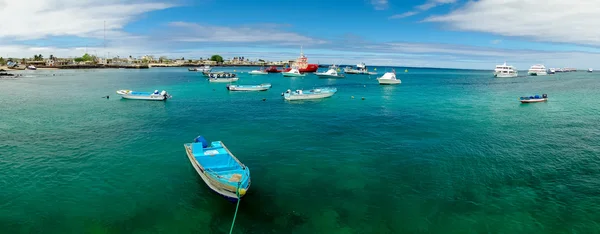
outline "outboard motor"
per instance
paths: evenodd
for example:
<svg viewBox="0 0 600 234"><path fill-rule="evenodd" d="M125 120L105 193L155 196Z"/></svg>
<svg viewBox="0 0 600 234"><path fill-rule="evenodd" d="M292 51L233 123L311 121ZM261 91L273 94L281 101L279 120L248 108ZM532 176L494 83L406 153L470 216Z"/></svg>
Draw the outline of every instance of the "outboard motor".
<svg viewBox="0 0 600 234"><path fill-rule="evenodd" d="M163 91L159 94L162 96L166 96L167 94L167 92L165 90L161 90Z"/></svg>
<svg viewBox="0 0 600 234"><path fill-rule="evenodd" d="M209 145L208 141L202 136L199 136L194 139L195 144L196 143L202 143L202 147L205 148L207 148Z"/></svg>
<svg viewBox="0 0 600 234"><path fill-rule="evenodd" d="M547 94L543 94L542 96L543 98L547 98Z"/></svg>

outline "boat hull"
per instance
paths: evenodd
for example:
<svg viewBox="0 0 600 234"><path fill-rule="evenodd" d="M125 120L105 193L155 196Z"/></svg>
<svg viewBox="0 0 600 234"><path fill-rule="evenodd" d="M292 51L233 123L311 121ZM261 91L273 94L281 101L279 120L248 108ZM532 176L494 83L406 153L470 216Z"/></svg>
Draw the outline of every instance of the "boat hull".
<svg viewBox="0 0 600 234"><path fill-rule="evenodd" d="M323 78L328 79L326 78L336 79L345 78L345 76L340 74L336 75L326 74L315 73L317 74L314 74L320 78Z"/></svg>
<svg viewBox="0 0 600 234"><path fill-rule="evenodd" d="M227 87L226 88L231 91L265 91L271 88L271 86L269 83L268 85L254 86L247 86L231 85L227 85Z"/></svg>
<svg viewBox="0 0 600 234"><path fill-rule="evenodd" d="M499 78L515 78L519 75L517 74L505 74L499 73L501 74L495 74L494 77Z"/></svg>
<svg viewBox="0 0 600 234"><path fill-rule="evenodd" d="M377 79L380 85L387 85L400 84L401 82L401 80L395 79L397 80L387 79L381 79L379 78Z"/></svg>
<svg viewBox="0 0 600 234"><path fill-rule="evenodd" d="M291 73L285 72L281 72L281 74L285 77L303 77L306 75L304 74Z"/></svg>
<svg viewBox="0 0 600 234"><path fill-rule="evenodd" d="M524 100L520 100L521 103L531 103L542 102L546 102L547 100L547 98L543 98L539 99L534 99Z"/></svg>
<svg viewBox="0 0 600 234"><path fill-rule="evenodd" d="M237 82L239 78L235 77L237 78L211 78L208 80L212 83L224 83Z"/></svg>
<svg viewBox="0 0 600 234"><path fill-rule="evenodd" d="M184 145L185 149L186 149L186 153L190 162L196 171L197 173L205 183L212 191L225 198L229 201L235 203L238 201L237 195L236 194L229 191L225 191L212 184L211 180L208 177L205 173L203 168L202 168L194 157L192 150L188 145ZM249 180L248 187L244 189L248 191L250 187L251 183ZM240 198L244 196L243 194Z"/></svg>
<svg viewBox="0 0 600 234"><path fill-rule="evenodd" d="M308 95L284 95L284 99L289 101L296 100L303 100L320 99L327 98L332 96L336 93L331 92L331 93L310 94Z"/></svg>
<svg viewBox="0 0 600 234"><path fill-rule="evenodd" d="M120 90L116 92L119 95L124 99L140 100L157 101L165 101L170 96L166 95L153 94L145 95L133 95L129 93L132 91L124 90Z"/></svg>

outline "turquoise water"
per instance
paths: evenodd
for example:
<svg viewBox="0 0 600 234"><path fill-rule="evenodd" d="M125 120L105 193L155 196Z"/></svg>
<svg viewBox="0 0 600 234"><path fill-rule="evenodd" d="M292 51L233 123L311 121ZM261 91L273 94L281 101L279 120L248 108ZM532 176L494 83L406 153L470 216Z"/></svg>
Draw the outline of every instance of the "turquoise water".
<svg viewBox="0 0 600 234"><path fill-rule="evenodd" d="M600 74L582 72L512 79L493 79L490 71L414 69L398 74L403 84L396 86L379 86L373 76L351 76L338 80L319 79L312 75L301 78L284 78L279 74L264 76L241 75L240 84L273 83L273 88L267 92L229 93L223 84L211 84L195 72L188 72L186 68L157 68L146 70L89 70L27 71L25 78L0 80L0 233L228 233L236 206L208 190L187 159L183 145L201 134L210 140L221 140L252 172L252 187L240 205L234 233L598 233L600 216L600 160L600 116ZM319 86L335 86L339 92L332 98L314 101L285 102L280 95L287 89L310 88ZM119 89L149 91L166 89L174 96L166 102L121 100L114 92ZM517 99L520 95L549 94L548 103L520 104ZM251 68L222 68L226 70L247 71Z"/></svg>

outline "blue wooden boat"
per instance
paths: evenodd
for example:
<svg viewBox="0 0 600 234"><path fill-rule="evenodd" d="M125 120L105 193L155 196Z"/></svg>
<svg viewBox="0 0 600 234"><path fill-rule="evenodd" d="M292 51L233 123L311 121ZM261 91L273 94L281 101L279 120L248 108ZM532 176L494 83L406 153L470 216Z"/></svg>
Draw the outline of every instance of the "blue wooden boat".
<svg viewBox="0 0 600 234"><path fill-rule="evenodd" d="M208 185L210 189L232 202L237 202L239 198L243 197L249 188L251 183L249 168L240 162L227 148L221 141L214 141L209 145L208 141L202 136L198 136L193 143L184 144L188 158L193 166L204 182Z"/></svg>

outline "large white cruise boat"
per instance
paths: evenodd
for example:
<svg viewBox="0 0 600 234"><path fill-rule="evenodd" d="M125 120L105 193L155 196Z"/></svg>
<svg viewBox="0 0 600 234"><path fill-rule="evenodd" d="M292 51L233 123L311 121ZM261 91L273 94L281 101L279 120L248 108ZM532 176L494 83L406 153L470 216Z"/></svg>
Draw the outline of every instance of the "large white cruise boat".
<svg viewBox="0 0 600 234"><path fill-rule="evenodd" d="M516 77L518 76L518 72L516 68L512 66L506 64L506 62L502 65L496 65L496 67L494 71L494 77L501 78L509 78Z"/></svg>
<svg viewBox="0 0 600 234"><path fill-rule="evenodd" d="M531 66L529 70L528 71L528 75L534 76L538 76L547 75L547 70L545 66L540 64L536 64L536 65Z"/></svg>

